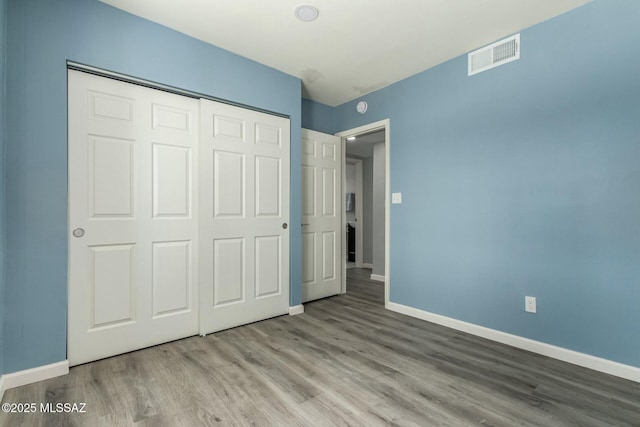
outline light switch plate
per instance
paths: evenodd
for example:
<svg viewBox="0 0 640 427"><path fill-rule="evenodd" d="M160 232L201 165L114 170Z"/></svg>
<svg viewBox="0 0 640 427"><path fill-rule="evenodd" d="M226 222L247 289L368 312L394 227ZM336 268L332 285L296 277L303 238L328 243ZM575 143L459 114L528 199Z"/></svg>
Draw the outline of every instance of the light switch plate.
<svg viewBox="0 0 640 427"><path fill-rule="evenodd" d="M392 204L401 204L402 202L402 193L400 192L396 193L392 193Z"/></svg>

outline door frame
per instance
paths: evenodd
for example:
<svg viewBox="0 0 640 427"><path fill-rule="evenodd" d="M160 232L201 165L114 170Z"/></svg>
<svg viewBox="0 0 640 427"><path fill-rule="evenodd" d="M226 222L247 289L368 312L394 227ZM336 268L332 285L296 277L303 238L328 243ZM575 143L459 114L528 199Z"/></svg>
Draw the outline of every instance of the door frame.
<svg viewBox="0 0 640 427"><path fill-rule="evenodd" d="M378 130L384 129L385 133L385 233L385 267L384 298L385 308L388 308L391 281L390 268L390 168L390 147L391 143L390 134L390 120L389 118L367 124L361 126L336 133L335 135L341 137L343 159L346 159L346 139L350 136L357 136L364 133L369 133ZM342 256L343 274L343 283L342 292L346 293L346 257ZM342 211L342 215L343 229L346 229L346 212ZM343 254L346 254L346 241L343 245ZM343 173L343 189L345 185Z"/></svg>
<svg viewBox="0 0 640 427"><path fill-rule="evenodd" d="M356 235L355 239L356 251L355 263L357 268L361 268L364 266L363 259L363 224L362 220L363 216L363 163L361 159L351 158L345 156L344 174L345 178L343 181L344 187L343 191L346 195L346 165L348 164L354 166L356 170L356 175L355 186L356 190L355 205L355 212L356 222L355 231ZM346 255L346 248L342 253Z"/></svg>

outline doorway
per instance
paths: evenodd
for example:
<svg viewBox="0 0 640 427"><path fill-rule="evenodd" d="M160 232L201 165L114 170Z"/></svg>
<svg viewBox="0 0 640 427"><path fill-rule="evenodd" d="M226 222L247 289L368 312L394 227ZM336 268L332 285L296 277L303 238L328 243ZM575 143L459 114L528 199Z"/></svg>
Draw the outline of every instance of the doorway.
<svg viewBox="0 0 640 427"><path fill-rule="evenodd" d="M344 229L348 230L350 222L360 229L359 237L356 230L355 267L370 268L369 279L384 283L385 293L385 307L389 300L389 216L390 172L390 142L389 119L381 121L344 131L337 134L343 141L343 150L345 161L345 170L350 164L354 165L362 161L362 185L361 210L352 215L345 210L343 214L343 221ZM345 272L343 277L347 277L348 255L349 249L346 237L343 247ZM352 196L347 196L348 183L345 178L345 199ZM362 262L358 263L358 250L361 237L360 252ZM355 210L358 210L358 198L355 197ZM343 285L343 292L346 292L346 278Z"/></svg>

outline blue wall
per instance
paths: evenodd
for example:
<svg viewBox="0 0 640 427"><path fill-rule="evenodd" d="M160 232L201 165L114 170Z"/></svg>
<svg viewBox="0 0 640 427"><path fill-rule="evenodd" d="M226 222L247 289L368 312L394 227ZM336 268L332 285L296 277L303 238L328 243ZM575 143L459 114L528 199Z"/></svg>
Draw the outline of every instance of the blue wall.
<svg viewBox="0 0 640 427"><path fill-rule="evenodd" d="M318 102L302 98L302 127L304 128L326 133L331 134L335 133L334 129L335 123L334 112L334 108Z"/></svg>
<svg viewBox="0 0 640 427"><path fill-rule="evenodd" d="M5 162L4 158L5 146L5 62L6 21L7 0L0 0L0 376L4 371L4 315L5 311L4 302L5 278L5 191L4 187L5 179Z"/></svg>
<svg viewBox="0 0 640 427"><path fill-rule="evenodd" d="M640 65L638 23L640 4L637 0L599 0L521 32L522 59L468 78L466 56L462 56L364 97L370 107L363 117L354 112L356 100L335 108L336 130L344 130L390 117L391 145L391 192L403 192L403 204L391 206L391 301L483 326L638 367L640 366ZM524 295L538 297L538 314L524 312Z"/></svg>
<svg viewBox="0 0 640 427"><path fill-rule="evenodd" d="M300 80L116 9L94 0L9 0L8 15L6 184L7 248L5 308L4 372L12 372L66 359L67 259L67 80L66 61L70 60L288 115L291 119L291 224L301 223L300 181L301 156L299 143L301 123L301 87ZM301 236L298 228L291 227L291 304L299 304L301 299Z"/></svg>

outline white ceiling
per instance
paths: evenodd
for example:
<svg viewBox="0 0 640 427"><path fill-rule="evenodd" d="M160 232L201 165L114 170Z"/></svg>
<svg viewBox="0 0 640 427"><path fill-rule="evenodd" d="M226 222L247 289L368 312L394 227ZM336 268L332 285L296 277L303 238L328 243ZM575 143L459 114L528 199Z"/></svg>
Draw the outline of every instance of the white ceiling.
<svg viewBox="0 0 640 427"><path fill-rule="evenodd" d="M584 4L592 0L179 0L100 0L106 3L302 79L304 97L332 106L344 103L468 52ZM298 21L293 12L296 6L307 3L317 7L320 13L318 20L309 23ZM526 51L526 39L522 46Z"/></svg>

